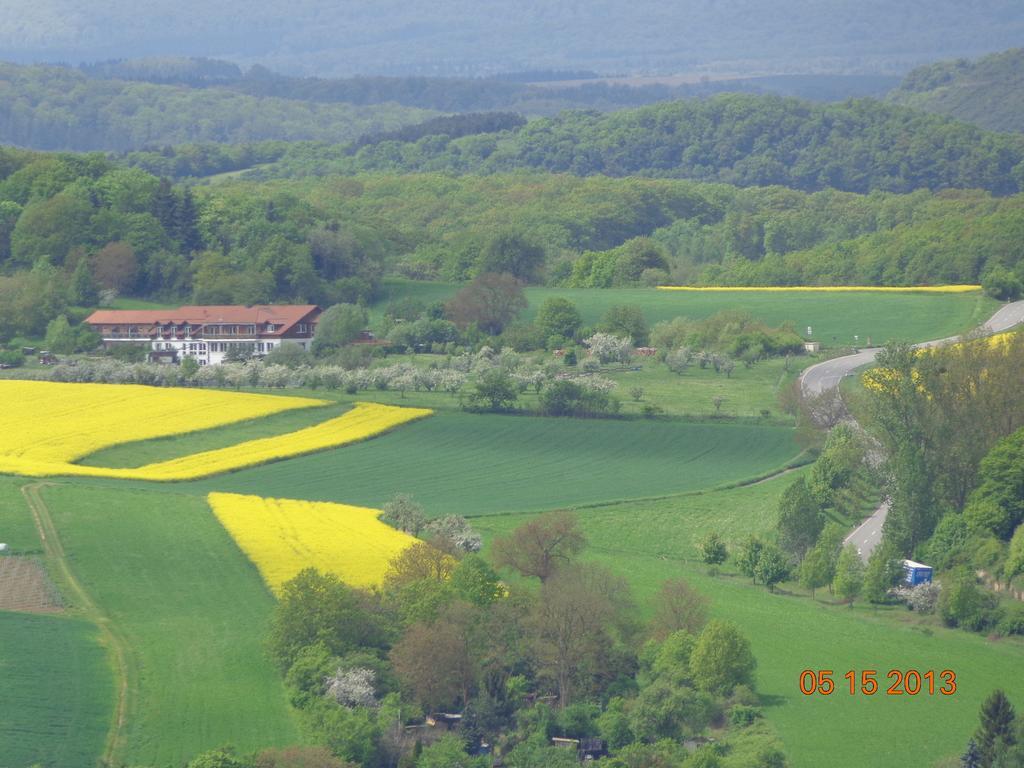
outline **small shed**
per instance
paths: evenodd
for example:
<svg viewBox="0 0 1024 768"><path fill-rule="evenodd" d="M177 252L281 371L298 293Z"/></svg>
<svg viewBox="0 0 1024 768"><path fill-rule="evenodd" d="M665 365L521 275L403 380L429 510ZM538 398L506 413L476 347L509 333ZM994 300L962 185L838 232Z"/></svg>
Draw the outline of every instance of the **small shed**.
<svg viewBox="0 0 1024 768"><path fill-rule="evenodd" d="M820 352L821 347L821 343L817 341L805 341L803 345L805 352L814 354Z"/></svg>
<svg viewBox="0 0 1024 768"><path fill-rule="evenodd" d="M907 559L903 560L904 576L904 584L911 586L916 586L920 584L932 582L933 572L932 567Z"/></svg>

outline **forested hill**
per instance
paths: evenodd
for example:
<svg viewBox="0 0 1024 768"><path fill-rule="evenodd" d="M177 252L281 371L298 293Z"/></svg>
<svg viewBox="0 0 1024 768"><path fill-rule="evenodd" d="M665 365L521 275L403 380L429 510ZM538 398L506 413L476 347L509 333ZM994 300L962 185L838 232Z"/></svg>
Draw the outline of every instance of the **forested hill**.
<svg viewBox="0 0 1024 768"><path fill-rule="evenodd" d="M367 133L392 130L433 117L434 112L391 104L364 106L337 103L319 104L273 97L259 97L224 89L195 89L182 86L86 78L84 74L62 67L23 67L0 63L0 143L43 149L119 151L192 142L252 142L272 139L349 142Z"/></svg>
<svg viewBox="0 0 1024 768"><path fill-rule="evenodd" d="M360 149L354 156L322 147L296 147L263 174L293 176L329 172L440 170L473 173L488 173L528 168L582 175L640 175L725 182L742 186L781 185L804 190L831 188L855 192L878 190L904 192L922 188L982 188L1001 195L1018 192L1024 182L1024 136L986 132L972 125L873 100L856 100L840 104L819 104L781 97L728 94L705 100L676 101L605 115L593 112L567 112L553 118L536 120L517 130L453 139L445 135L426 136L414 142L381 141Z"/></svg>
<svg viewBox="0 0 1024 768"><path fill-rule="evenodd" d="M1024 131L1024 47L984 57L973 62L962 59L942 62L914 69L889 96L891 101L926 111L951 116L992 130L1007 131Z"/></svg>
<svg viewBox="0 0 1024 768"><path fill-rule="evenodd" d="M218 56L244 63L258 63L290 73L329 76L371 74L474 76L532 68L589 69L604 73L641 72L672 73L700 68L731 72L902 71L916 62L975 55L1016 45L1024 33L1019 0L732 0L589 0L585 2L551 2L547 0L436 0L417 4L401 0L219 0L175 0L4 0L0 23L0 50L19 61L74 61L160 55Z"/></svg>

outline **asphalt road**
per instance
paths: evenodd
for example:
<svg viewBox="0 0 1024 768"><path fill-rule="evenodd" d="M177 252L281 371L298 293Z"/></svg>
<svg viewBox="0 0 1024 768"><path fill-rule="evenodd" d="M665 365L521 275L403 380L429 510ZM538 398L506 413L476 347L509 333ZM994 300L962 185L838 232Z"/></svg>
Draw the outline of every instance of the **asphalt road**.
<svg viewBox="0 0 1024 768"><path fill-rule="evenodd" d="M800 378L801 394L805 397L818 396L837 387L845 376L852 375L855 370L874 362L881 348L868 348L851 355L825 361L810 367L803 372ZM875 512L846 538L844 543L855 545L865 561L881 540L882 530L891 502L886 498ZM980 327L985 333L1000 333L1024 322L1024 301L1018 301L1003 306L987 321ZM956 341L960 337L950 337L915 345L919 347L939 346Z"/></svg>

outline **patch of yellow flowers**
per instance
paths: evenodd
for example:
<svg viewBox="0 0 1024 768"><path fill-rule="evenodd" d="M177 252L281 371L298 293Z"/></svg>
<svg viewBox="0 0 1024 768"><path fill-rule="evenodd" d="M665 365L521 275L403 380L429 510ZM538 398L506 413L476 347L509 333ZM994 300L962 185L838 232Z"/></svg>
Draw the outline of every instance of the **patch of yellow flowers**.
<svg viewBox="0 0 1024 768"><path fill-rule="evenodd" d="M673 291L714 292L878 292L901 293L914 292L937 293L964 293L982 290L980 285L945 285L941 286L917 286L903 287L881 286L703 286L657 286L658 290Z"/></svg>
<svg viewBox="0 0 1024 768"><path fill-rule="evenodd" d="M380 510L332 503L266 498L257 496L220 493L210 493L207 499L216 516L244 553L256 566L262 578L275 593L279 593L281 585L309 566L334 574L346 583L358 587L371 587L381 584L388 562L418 540L379 521Z"/></svg>
<svg viewBox="0 0 1024 768"><path fill-rule="evenodd" d="M405 408L362 402L341 416L287 434L247 441L235 445L134 468L82 467L71 462L110 445L196 431L299 407L322 405L325 401L301 398L122 385L63 384L7 381L0 383L0 393L6 406L0 412L0 473L39 477L61 475L161 481L196 479L357 442L432 413L429 409Z"/></svg>
<svg viewBox="0 0 1024 768"><path fill-rule="evenodd" d="M102 449L122 443L182 434L221 426L295 409L324 405L327 401L304 398L178 388L162 388L137 385L126 385L0 380L0 456L44 462L71 462Z"/></svg>

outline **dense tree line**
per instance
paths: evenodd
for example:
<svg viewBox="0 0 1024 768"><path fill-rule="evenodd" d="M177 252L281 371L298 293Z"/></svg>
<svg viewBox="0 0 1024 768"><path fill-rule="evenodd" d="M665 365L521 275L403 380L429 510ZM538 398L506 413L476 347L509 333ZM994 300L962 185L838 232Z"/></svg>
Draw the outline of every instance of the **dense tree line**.
<svg viewBox="0 0 1024 768"><path fill-rule="evenodd" d="M976 124L990 130L1003 131L1020 131L1024 129L1024 49L1016 49L990 55L974 61L959 59L924 66L912 70L889 96L891 101L925 111L945 115Z"/></svg>
<svg viewBox="0 0 1024 768"><path fill-rule="evenodd" d="M391 129L428 118L434 113L388 103L364 107L345 104L315 104L285 98L257 97L234 91L91 78L68 68L0 64L0 81L5 82L5 95L0 104L0 142L48 150L121 151L156 146L201 142L241 143L268 140L315 140L339 142L351 141L364 133Z"/></svg>
<svg viewBox="0 0 1024 768"><path fill-rule="evenodd" d="M719 181L744 186L777 184L810 191L828 187L862 193L878 190L901 192L954 187L983 188L1000 195L1018 192L1024 178L1024 140L1015 135L988 133L974 126L869 99L824 105L780 97L730 94L703 100L677 101L604 115L594 112L566 112L552 118L537 120L512 133L447 140L442 137L426 138L414 144L380 144L362 149L353 159L337 164L337 170L441 170L483 173L529 168L580 175L601 174L613 176L641 175Z"/></svg>
<svg viewBox="0 0 1024 768"><path fill-rule="evenodd" d="M900 284L986 282L1000 298L1013 296L1024 276L1019 245L1024 228L1021 196L998 198L982 192L957 192L860 195L828 191L809 194L782 188L745 188L680 180L622 179L529 173L453 177L440 174L338 176L290 181L245 181L193 188L176 187L139 167L129 167L100 155L43 154L4 148L0 160L0 291L28 302L7 324L7 334L38 334L69 304L90 307L103 292L205 302L313 301L323 304L374 300L383 274L464 282L484 273L509 273L524 283L597 287L659 284ZM42 298L33 291L40 287L64 300ZM208 162L201 146L195 148L198 163ZM45 319L27 306L46 307Z"/></svg>

